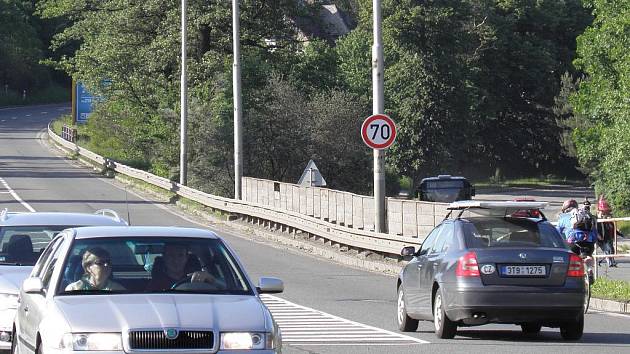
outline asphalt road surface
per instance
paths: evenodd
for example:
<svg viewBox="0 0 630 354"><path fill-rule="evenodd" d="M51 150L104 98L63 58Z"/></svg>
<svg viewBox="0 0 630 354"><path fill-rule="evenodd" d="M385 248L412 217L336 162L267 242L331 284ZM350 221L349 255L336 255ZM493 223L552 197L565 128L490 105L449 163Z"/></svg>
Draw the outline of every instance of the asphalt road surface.
<svg viewBox="0 0 630 354"><path fill-rule="evenodd" d="M239 231L223 224L214 224L185 215L166 202L153 200L148 196L125 190L124 186L114 180L103 178L75 161L69 160L46 142L45 129L49 121L70 111L68 105L49 105L45 106L0 109L0 208L8 208L12 211L73 211L90 212L103 208L112 208L125 217L128 211L133 225L177 225L209 228L221 234L237 251L254 281L263 275L280 277L285 283L285 292L276 296L265 296L264 301L269 305L282 328L285 340L283 349L285 353L408 353L431 352L468 353L528 353L537 352L560 353L613 353L630 352L630 316L593 312L586 316L584 337L578 342L562 341L558 329L544 329L539 336L530 339L521 334L520 327L509 325L491 325L478 327L462 328L453 340L439 340L434 336L432 323L421 323L417 333L402 333L397 330L395 319L395 277L349 268L262 240L251 233Z"/></svg>

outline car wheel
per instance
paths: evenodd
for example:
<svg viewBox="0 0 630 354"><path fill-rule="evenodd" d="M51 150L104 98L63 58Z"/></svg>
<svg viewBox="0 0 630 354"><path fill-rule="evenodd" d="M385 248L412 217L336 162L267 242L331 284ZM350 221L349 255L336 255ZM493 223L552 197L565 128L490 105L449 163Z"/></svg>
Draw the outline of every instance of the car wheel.
<svg viewBox="0 0 630 354"><path fill-rule="evenodd" d="M415 319L410 318L407 314L406 307L404 300L403 291L403 286L401 285L398 289L397 314L397 320L399 329L404 332L412 332L417 330L419 321Z"/></svg>
<svg viewBox="0 0 630 354"><path fill-rule="evenodd" d="M434 322L436 337L444 339L450 339L454 337L456 333L457 329L456 323L450 320L447 316L445 312L442 295L440 289L437 289L435 296L434 303Z"/></svg>
<svg viewBox="0 0 630 354"><path fill-rule="evenodd" d="M577 340L581 338L583 334L584 322L584 315L585 314L581 313L576 321L563 324L560 328L561 336L566 340Z"/></svg>
<svg viewBox="0 0 630 354"><path fill-rule="evenodd" d="M526 334L537 334L541 331L542 325L538 323L525 323L520 325L523 333Z"/></svg>

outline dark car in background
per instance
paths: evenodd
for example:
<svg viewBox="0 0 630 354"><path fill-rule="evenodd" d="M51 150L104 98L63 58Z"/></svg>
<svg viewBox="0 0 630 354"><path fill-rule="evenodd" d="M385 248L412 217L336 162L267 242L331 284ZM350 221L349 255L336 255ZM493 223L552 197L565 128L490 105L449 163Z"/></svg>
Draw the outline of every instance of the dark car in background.
<svg viewBox="0 0 630 354"><path fill-rule="evenodd" d="M409 261L399 275L397 286L398 297L397 316L399 328L403 331L416 331L419 320L434 320L436 335L441 338L453 338L459 326L472 326L490 323L503 323L520 325L525 334L537 334L542 326L559 327L563 339L578 340L583 334L585 297L588 291L582 259L568 249L558 231L542 216L535 218L521 211L544 209L545 202L503 202L461 201L450 204L451 214L426 237L419 250L406 246L401 253Z"/></svg>
<svg viewBox="0 0 630 354"><path fill-rule="evenodd" d="M460 176L440 175L436 177L430 177L422 179L416 194L417 194L418 199L424 201L448 203L461 200L470 200L475 194L475 189L467 179Z"/></svg>

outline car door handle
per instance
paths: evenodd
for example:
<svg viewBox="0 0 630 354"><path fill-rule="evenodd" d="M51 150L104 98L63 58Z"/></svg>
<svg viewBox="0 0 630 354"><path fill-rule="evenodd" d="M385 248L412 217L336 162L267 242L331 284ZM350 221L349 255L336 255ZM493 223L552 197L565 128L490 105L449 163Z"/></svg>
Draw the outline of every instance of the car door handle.
<svg viewBox="0 0 630 354"><path fill-rule="evenodd" d="M26 305L24 308L24 312L28 312L28 308Z"/></svg>

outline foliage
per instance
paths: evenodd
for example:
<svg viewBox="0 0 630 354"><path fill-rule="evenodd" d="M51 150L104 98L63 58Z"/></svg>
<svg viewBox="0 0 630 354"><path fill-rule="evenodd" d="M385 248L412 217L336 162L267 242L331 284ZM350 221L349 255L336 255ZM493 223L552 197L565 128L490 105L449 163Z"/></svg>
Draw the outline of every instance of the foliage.
<svg viewBox="0 0 630 354"><path fill-rule="evenodd" d="M585 77L580 83L578 92L570 98L576 112L588 119L588 125L575 129L574 138L580 163L590 174L595 181L598 192L606 194L614 207L630 211L630 161L627 156L630 151L630 143L627 138L630 132L630 58L627 53L630 46L630 0L589 0L585 3L592 9L595 19L593 23L578 39L578 57L574 64L585 73Z"/></svg>
<svg viewBox="0 0 630 354"><path fill-rule="evenodd" d="M626 281L616 280L609 279L604 277L599 277L593 285L591 289L593 297L614 300L625 302L630 302L630 283Z"/></svg>
<svg viewBox="0 0 630 354"><path fill-rule="evenodd" d="M4 91L4 85L21 94L24 89L30 91L32 87L39 86L46 77L46 73L37 64L42 55L42 45L30 16L32 10L29 2L13 0L0 0L0 7L0 43L0 83Z"/></svg>
<svg viewBox="0 0 630 354"><path fill-rule="evenodd" d="M558 126L552 112L553 98L558 92L560 74L571 69L570 63L574 49L573 40L589 22L588 13L580 7L580 1L511 1L507 2L438 0L426 2L404 1L383 1L383 37L385 53L385 109L397 121L399 134L388 159L398 172L411 177L417 182L423 177L444 172L486 175L499 168L515 176L552 171L563 158L558 140ZM370 98L371 1L361 0L359 26L338 43L340 75L349 89L361 97Z"/></svg>

